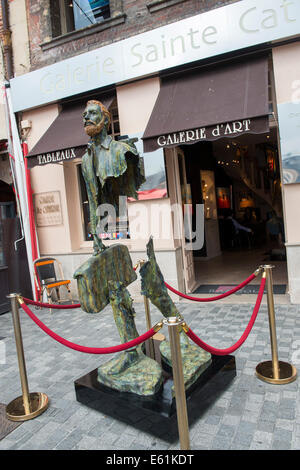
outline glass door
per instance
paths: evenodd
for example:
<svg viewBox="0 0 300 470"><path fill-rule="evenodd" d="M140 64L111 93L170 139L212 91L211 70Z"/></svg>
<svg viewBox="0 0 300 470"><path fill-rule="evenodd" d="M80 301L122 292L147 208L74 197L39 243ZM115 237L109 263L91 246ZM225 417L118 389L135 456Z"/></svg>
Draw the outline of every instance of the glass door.
<svg viewBox="0 0 300 470"><path fill-rule="evenodd" d="M192 230L192 213L188 211L192 209L192 202L191 187L187 181L185 161L185 157L183 151L178 148L174 148L175 166L175 173L177 193L177 200L182 206L181 228L182 238L182 248L184 273L186 292L192 292L196 285L193 255L193 251L187 248L191 240L191 236L188 235Z"/></svg>

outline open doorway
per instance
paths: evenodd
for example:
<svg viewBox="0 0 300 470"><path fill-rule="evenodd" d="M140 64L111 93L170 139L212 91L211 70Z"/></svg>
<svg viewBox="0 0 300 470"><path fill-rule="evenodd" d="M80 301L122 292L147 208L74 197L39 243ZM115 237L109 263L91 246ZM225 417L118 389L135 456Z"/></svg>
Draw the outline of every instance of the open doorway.
<svg viewBox="0 0 300 470"><path fill-rule="evenodd" d="M7 297L10 291L9 284L9 272L8 265L9 261L8 244L9 237L7 235L7 225L15 215L15 197L11 186L4 181L0 179L0 314L4 313L9 311L9 303Z"/></svg>
<svg viewBox="0 0 300 470"><path fill-rule="evenodd" d="M277 133L277 128L273 126L268 133L255 135L246 134L234 139L225 138L211 142L202 142L180 147L184 156L186 176L180 179L186 182L182 191L191 194L193 208L198 204L204 204L204 220L205 242L201 250L193 251L194 274L196 283L195 293L209 293L220 292L222 287L238 284L252 273L260 264L273 264L276 268L273 273L274 283L278 288L278 293L285 293L287 285L287 274L283 215ZM183 171L181 164L178 171Z"/></svg>
<svg viewBox="0 0 300 470"><path fill-rule="evenodd" d="M25 241L20 219L18 215L15 193L11 184L4 181L0 180L0 314L10 311L7 296L10 292L21 292L25 297L32 298L32 293Z"/></svg>

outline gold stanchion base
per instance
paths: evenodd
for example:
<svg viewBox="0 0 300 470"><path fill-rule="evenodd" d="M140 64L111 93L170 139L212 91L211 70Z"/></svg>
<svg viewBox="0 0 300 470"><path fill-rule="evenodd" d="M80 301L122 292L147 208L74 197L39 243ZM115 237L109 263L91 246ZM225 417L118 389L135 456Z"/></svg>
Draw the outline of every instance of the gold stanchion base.
<svg viewBox="0 0 300 470"><path fill-rule="evenodd" d="M28 415L25 413L23 401L23 396L18 397L11 402L6 406L6 416L9 420L16 421L24 421L32 419L38 416L44 412L48 408L49 402L48 397L46 394L39 392L34 392L29 394L30 407L31 411Z"/></svg>
<svg viewBox="0 0 300 470"><path fill-rule="evenodd" d="M274 378L272 361L266 361L257 365L256 370L256 374L258 378L266 382L273 384L287 384L293 382L297 377L297 371L295 367L291 364L285 362L279 361L279 378Z"/></svg>

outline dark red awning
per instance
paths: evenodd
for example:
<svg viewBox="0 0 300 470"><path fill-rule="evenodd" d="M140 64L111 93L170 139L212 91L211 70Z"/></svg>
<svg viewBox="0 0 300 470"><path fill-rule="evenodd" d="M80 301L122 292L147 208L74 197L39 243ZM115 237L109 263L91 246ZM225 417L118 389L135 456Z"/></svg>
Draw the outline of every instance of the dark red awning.
<svg viewBox="0 0 300 470"><path fill-rule="evenodd" d="M39 164L39 166L51 163L57 163L74 159L80 157L84 154L89 137L84 131L82 115L85 107L85 101L78 103L65 105L59 114L27 156L28 160L28 167L31 168ZM98 99L108 108L109 108L114 98L114 94L108 94Z"/></svg>
<svg viewBox="0 0 300 470"><path fill-rule="evenodd" d="M179 75L175 77L162 79L160 91L143 136L145 152L153 151L159 148L187 144L205 140L214 140L225 137L233 138L244 133L264 133L269 131L268 56L236 62L225 65L212 67Z"/></svg>

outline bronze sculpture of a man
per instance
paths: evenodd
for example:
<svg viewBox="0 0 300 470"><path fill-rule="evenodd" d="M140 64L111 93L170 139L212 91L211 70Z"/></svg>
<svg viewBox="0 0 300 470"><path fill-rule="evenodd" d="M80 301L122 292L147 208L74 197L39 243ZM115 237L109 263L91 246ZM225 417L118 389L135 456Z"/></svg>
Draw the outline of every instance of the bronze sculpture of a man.
<svg viewBox="0 0 300 470"><path fill-rule="evenodd" d="M142 161L132 140L116 141L108 133L110 118L109 112L101 102L92 100L87 103L83 116L83 122L86 133L92 138L82 159L82 173L85 181L89 204L91 233L94 241L94 255L74 272L77 282L81 308L90 313L99 312L110 303L117 328L122 342L127 342L139 336L135 323L135 313L132 299L126 287L137 279L128 249L125 245L117 244L105 247L97 232L97 226L100 220L97 210L101 204L110 204L114 209L117 217L119 213L119 200L120 196L137 198L137 190L145 180ZM140 346L123 352L98 368L97 378L100 383L120 391L129 391L142 395L150 395L159 391L163 382L162 368L159 364L145 355ZM148 261L144 263L140 271L142 286L142 292L162 313L165 317L180 315L167 291L162 274L156 261L152 237L147 244ZM185 380L186 386L191 385L209 364L211 359L209 354L190 344L188 339L182 331L181 339ZM170 345L166 342L161 345L162 356L171 367Z"/></svg>
<svg viewBox="0 0 300 470"><path fill-rule="evenodd" d="M94 241L94 255L106 249L97 233L97 225L99 221L97 214L97 209L100 204L111 204L114 208L118 217L119 211L119 197L122 196L137 198L137 190L145 180L142 161L134 144L130 140L122 141L116 141L107 133L110 125L110 113L101 102L94 100L89 100L83 114L83 122L85 131L91 138L86 151L82 159L82 173L85 181L89 203L91 233Z"/></svg>
<svg viewBox="0 0 300 470"><path fill-rule="evenodd" d="M79 297L82 309L90 313L96 313L102 310L109 303L112 308L114 320L122 342L127 342L139 336L135 324L135 313L132 300L126 287L138 278L133 268L128 248L120 244L114 244L106 248L97 234L97 226L100 220L97 210L101 204L110 204L114 209L117 217L119 214L119 196L137 198L137 191L141 184L145 181L142 162L132 140L116 141L108 133L110 122L110 113L101 102L92 100L87 103L83 116L83 122L86 133L91 137L87 150L82 159L82 173L85 181L89 204L91 230L94 242L94 256L90 258L75 271L74 276L77 280ZM129 391L142 395L150 395L157 392L160 388L162 383L162 372L160 366L153 360L145 356L140 346L122 352L105 363L99 366L97 378L99 383L120 391Z"/></svg>

